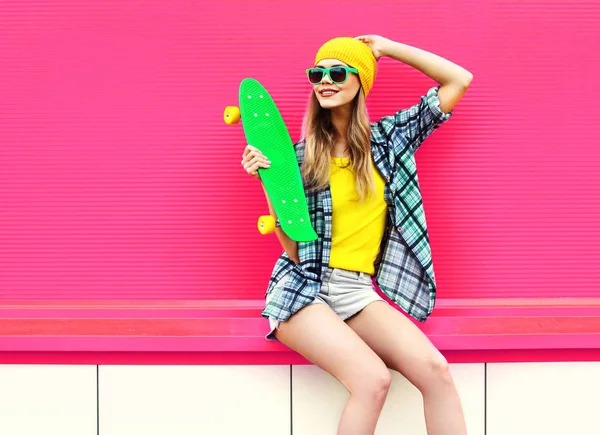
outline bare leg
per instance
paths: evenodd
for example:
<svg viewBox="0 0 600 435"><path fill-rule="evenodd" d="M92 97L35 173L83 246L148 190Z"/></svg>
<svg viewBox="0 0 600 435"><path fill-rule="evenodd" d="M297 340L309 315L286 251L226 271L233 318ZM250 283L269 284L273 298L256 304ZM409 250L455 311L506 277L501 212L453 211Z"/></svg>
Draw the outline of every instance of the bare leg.
<svg viewBox="0 0 600 435"><path fill-rule="evenodd" d="M275 334L280 341L338 379L351 394L342 414L338 428L338 435L373 435L388 392L391 381L391 373L383 362L348 325L343 322L328 306L321 304L313 304L305 307L292 316L289 320L280 324L280 328Z"/></svg>
<svg viewBox="0 0 600 435"><path fill-rule="evenodd" d="M399 372L421 391L423 396L426 425L428 435L466 435L466 426L461 403L448 367L447 361L424 333L399 311L385 303L376 302L369 305L357 315L347 321L348 325L381 357L388 367Z"/></svg>

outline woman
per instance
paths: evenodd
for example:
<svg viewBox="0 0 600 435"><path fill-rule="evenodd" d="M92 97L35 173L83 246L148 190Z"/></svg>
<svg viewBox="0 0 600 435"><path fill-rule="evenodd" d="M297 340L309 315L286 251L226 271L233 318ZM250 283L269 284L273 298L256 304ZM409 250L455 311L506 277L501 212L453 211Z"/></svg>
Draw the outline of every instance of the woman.
<svg viewBox="0 0 600 435"><path fill-rule="evenodd" d="M472 79L470 72L447 60L422 50L374 34L355 38L335 38L325 43L317 52L314 66L306 71L313 88L303 127L303 139L294 145L303 177L312 224L319 237L313 242L294 242L278 227L276 232L284 250L277 262L270 280L263 316L269 319L271 330L266 339L279 341L331 374L349 390L350 396L340 419L338 435L373 434L390 386L392 368L406 377L423 395L428 435L454 435L467 434L460 401L445 359L419 328L377 294L373 287L372 276L390 299L422 323L432 311L435 298L435 279L413 153L425 139L451 116L451 111L464 94ZM368 118L365 101L375 78L378 58L388 56L416 68L442 85L431 88L418 104L371 124ZM268 157L249 145L243 152L242 166L250 174L260 180L259 171L269 167ZM269 201L270 214L276 215Z"/></svg>

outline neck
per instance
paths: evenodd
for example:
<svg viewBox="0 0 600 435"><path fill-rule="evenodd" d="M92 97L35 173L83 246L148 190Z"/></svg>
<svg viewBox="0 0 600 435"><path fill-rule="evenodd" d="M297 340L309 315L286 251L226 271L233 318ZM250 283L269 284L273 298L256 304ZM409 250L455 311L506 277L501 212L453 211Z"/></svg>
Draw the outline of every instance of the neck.
<svg viewBox="0 0 600 435"><path fill-rule="evenodd" d="M331 121L336 133L336 142L340 142L345 145L347 142L348 133L348 129L350 121L351 111L351 105L349 104L344 105L344 106L331 109Z"/></svg>

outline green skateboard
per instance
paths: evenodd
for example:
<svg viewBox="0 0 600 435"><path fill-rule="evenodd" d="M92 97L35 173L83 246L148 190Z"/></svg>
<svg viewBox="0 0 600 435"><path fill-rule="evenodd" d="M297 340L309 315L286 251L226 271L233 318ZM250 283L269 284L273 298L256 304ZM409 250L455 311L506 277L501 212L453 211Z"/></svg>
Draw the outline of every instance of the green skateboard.
<svg viewBox="0 0 600 435"><path fill-rule="evenodd" d="M311 224L301 175L291 137L277 107L266 89L257 81L248 77L240 83L239 96L240 107L228 106L224 113L224 119L227 124L237 124L241 116L247 143L259 149L271 162L270 168L258 168L260 177L283 230L294 241L311 241L318 238ZM258 229L263 234L273 233L275 229L275 218L269 215L260 217L258 221Z"/></svg>

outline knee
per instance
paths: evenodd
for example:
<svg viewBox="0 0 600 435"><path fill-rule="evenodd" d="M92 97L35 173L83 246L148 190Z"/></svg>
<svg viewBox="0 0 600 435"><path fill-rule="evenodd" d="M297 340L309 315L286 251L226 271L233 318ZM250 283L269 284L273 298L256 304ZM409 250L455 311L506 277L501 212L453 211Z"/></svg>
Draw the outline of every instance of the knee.
<svg viewBox="0 0 600 435"><path fill-rule="evenodd" d="M373 391L377 394L387 395L391 385L392 379L392 375L390 371L386 367L378 374L373 379Z"/></svg>
<svg viewBox="0 0 600 435"><path fill-rule="evenodd" d="M350 394L359 394L364 396L368 396L374 399L385 399L388 393L392 380L392 376L387 367L383 366L384 367L375 370L367 371L361 374L356 383L349 388Z"/></svg>
<svg viewBox="0 0 600 435"><path fill-rule="evenodd" d="M438 389L444 386L453 384L453 382L448 362L444 356L440 353L435 353L429 360L427 365L428 369L428 380L425 384L425 390L428 386L433 389Z"/></svg>

